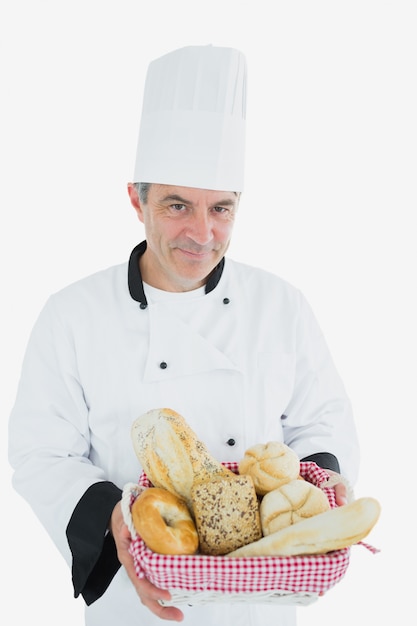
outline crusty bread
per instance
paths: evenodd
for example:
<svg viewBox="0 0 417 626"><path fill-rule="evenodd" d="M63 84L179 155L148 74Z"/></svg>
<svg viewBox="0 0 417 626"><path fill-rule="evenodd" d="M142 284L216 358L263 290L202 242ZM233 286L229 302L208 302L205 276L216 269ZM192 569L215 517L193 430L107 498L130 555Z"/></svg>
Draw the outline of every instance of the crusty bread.
<svg viewBox="0 0 417 626"><path fill-rule="evenodd" d="M164 489L155 487L146 489L137 497L131 508L132 521L136 531L148 547L156 553L169 555L191 555L197 553L199 541L196 527L185 501Z"/></svg>
<svg viewBox="0 0 417 626"><path fill-rule="evenodd" d="M263 498L260 505L260 516L263 535L266 536L309 517L322 513L330 509L330 505L326 494L320 489L307 481L297 479L289 482L279 488L269 492Z"/></svg>
<svg viewBox="0 0 417 626"><path fill-rule="evenodd" d="M259 514L258 502L252 479L248 476L239 476L234 474L230 477L224 478L218 478L209 482L195 484L192 489L192 503L195 521L199 537L201 554L222 555L258 539L262 536Z"/></svg>
<svg viewBox="0 0 417 626"><path fill-rule="evenodd" d="M135 453L149 479L154 486L163 488L186 500L191 511L191 488L195 483L210 480L217 476L221 477L234 476L233 472L226 468L209 453L204 443L199 439L183 417L173 410L166 408L161 408L148 411L133 422L131 432L131 436Z"/></svg>
<svg viewBox="0 0 417 626"><path fill-rule="evenodd" d="M250 475L253 479L256 491L258 495L263 495L298 477L300 472L300 462L296 453L288 446L281 442L272 441L265 444L257 444L247 449L242 459L239 464L239 475Z"/></svg>
<svg viewBox="0 0 417 626"><path fill-rule="evenodd" d="M380 505L376 499L369 497L362 497L346 505L331 509L325 512L307 519L278 531L240 548L228 554L229 557L278 556L321 554L344 548L357 543L367 536L379 518L380 512Z"/></svg>

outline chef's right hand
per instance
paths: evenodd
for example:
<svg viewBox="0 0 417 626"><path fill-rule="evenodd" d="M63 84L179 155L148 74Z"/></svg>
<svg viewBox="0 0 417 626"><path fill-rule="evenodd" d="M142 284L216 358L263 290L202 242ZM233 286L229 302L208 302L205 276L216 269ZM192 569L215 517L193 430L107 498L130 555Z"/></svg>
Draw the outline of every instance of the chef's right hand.
<svg viewBox="0 0 417 626"><path fill-rule="evenodd" d="M120 562L125 569L143 605L147 607L150 611L162 619L176 621L182 621L184 616L181 610L172 606L162 606L158 600L170 601L171 597L169 591L158 588L145 578L141 579L137 577L134 566L133 558L129 552L131 537L130 533L124 521L120 501L114 508L111 518L110 525L110 530L113 536L116 546L118 558Z"/></svg>

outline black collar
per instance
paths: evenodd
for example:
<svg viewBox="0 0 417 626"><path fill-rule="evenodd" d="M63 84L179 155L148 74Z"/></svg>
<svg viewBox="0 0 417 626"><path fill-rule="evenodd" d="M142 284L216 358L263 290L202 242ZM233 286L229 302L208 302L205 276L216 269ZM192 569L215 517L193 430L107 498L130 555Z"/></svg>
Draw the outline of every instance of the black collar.
<svg viewBox="0 0 417 626"><path fill-rule="evenodd" d="M146 240L143 241L134 248L131 253L128 266L128 285L130 294L133 299L141 304L142 308L146 308L147 302L144 291L142 278L139 265L139 259L145 251L147 246ZM217 285L221 277L224 267L225 261L224 256L216 267L211 272L205 285L205 292L206 294L213 290Z"/></svg>

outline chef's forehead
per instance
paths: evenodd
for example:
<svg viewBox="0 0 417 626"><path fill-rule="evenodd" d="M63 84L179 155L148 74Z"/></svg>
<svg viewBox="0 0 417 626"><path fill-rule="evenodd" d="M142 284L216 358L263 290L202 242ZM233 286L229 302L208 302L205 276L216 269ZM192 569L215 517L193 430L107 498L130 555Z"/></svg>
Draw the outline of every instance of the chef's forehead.
<svg viewBox="0 0 417 626"><path fill-rule="evenodd" d="M198 198L209 198L213 200L222 198L222 202L226 203L235 204L239 197L240 193L233 191L218 190L190 187L179 185L172 185L156 183L151 183L147 189L160 198L171 199L188 199L191 201Z"/></svg>

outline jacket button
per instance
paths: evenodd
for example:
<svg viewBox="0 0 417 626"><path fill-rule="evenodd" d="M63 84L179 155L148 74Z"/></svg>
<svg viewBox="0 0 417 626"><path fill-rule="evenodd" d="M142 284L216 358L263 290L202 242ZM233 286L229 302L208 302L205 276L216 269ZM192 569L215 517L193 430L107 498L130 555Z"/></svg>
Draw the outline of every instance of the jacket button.
<svg viewBox="0 0 417 626"><path fill-rule="evenodd" d="M166 369L168 365L167 364L165 361L162 361L159 365L160 368L162 369Z"/></svg>
<svg viewBox="0 0 417 626"><path fill-rule="evenodd" d="M228 304L230 303L230 299L226 297L223 299L223 304Z"/></svg>
<svg viewBox="0 0 417 626"><path fill-rule="evenodd" d="M140 310L141 308L142 310L147 308L147 304L142 302L141 302L139 306L140 306Z"/></svg>
<svg viewBox="0 0 417 626"><path fill-rule="evenodd" d="M234 446L236 443L235 439L231 438L229 438L226 443L230 446Z"/></svg>

